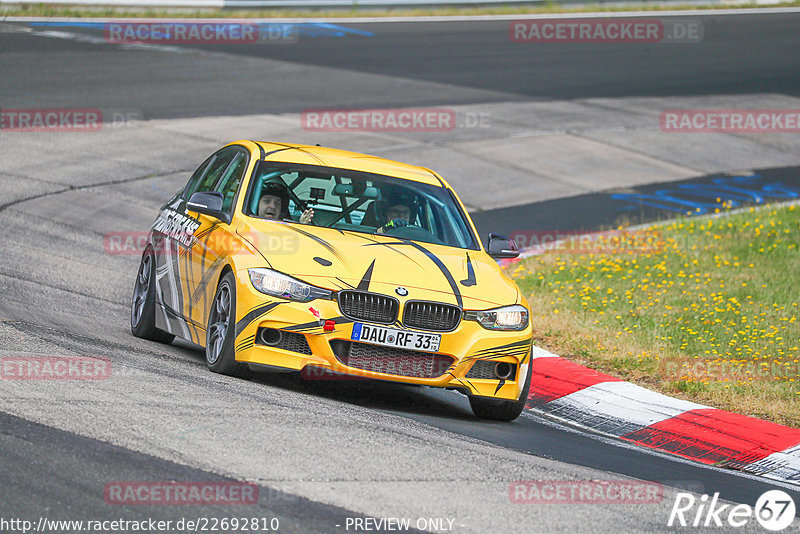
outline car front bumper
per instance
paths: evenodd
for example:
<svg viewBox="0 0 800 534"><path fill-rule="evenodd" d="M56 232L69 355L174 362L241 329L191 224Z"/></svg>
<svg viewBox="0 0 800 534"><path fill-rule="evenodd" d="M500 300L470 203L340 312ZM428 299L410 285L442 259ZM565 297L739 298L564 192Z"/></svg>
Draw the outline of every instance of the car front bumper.
<svg viewBox="0 0 800 534"><path fill-rule="evenodd" d="M343 316L336 301L319 299L306 303L288 301L261 294L240 279L238 291L235 356L237 361L248 362L254 369L301 371L306 378L331 379L362 378L457 389L466 394L503 400L515 400L519 398L530 363L532 333L530 323L525 329L517 331L495 331L486 329L476 322L462 319L456 329L450 332L436 332L400 327L408 331L441 334L439 350L435 353L390 348L380 345L361 343L351 340L354 323L374 324L366 321L354 320ZM504 380L493 375L494 366L502 362L514 367L500 368L513 371ZM375 324L375 326L398 328L391 325ZM262 329L267 329L267 335L262 335Z"/></svg>

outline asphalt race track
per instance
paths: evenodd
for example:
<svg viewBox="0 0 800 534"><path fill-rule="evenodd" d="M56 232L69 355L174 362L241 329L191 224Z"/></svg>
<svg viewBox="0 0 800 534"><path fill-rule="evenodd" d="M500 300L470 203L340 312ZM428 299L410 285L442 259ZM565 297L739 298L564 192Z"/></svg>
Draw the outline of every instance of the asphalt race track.
<svg viewBox="0 0 800 534"><path fill-rule="evenodd" d="M412 518L412 525L432 532L664 532L678 490L753 505L762 492L780 487L800 503L799 488L632 447L528 413L510 425L478 421L465 398L453 392L361 381L304 381L297 376L260 374L248 382L207 372L200 348L178 340L167 346L132 338L129 329L129 301L139 256L111 251L104 237L111 231L146 232L160 206L206 156L223 143L244 137L328 144L427 165L441 171L463 195L481 231L534 228L587 229L613 224L624 210L612 194L650 193L690 181L759 173L799 190L800 142L797 134L665 134L657 129L659 110L682 107L800 109L800 12L703 16L704 39L695 44L520 44L508 40L508 20L334 23L304 29L296 43L280 45L123 45L106 43L98 26L0 20L0 110L26 108L94 108L135 118L128 124L110 124L97 133L0 131L0 223L3 229L0 280L0 355L72 355L110 358L111 376L97 381L0 381L0 519L84 519L279 518L279 532L353 532L355 518ZM490 127L469 129L462 121L453 132L320 132L302 128L297 114L316 108L408 107L450 107L461 121L490 117ZM508 485L519 480L620 480L628 477L664 484L664 498L652 503L531 505L512 502ZM109 503L103 488L118 481L249 482L258 488L258 501L250 505L132 506ZM645 219L671 215L655 208ZM754 520L744 531L759 530Z"/></svg>
<svg viewBox="0 0 800 534"><path fill-rule="evenodd" d="M704 41L695 45L672 44L655 49L648 45L522 44L508 40L508 21L400 23L389 24L359 23L338 24L354 32L336 38L321 32L290 45L201 45L194 47L230 54L391 77L395 84L369 83L350 93L341 90L347 80L331 85L330 72L323 69L290 72L261 68L254 64L242 70L238 62L223 63L211 69L178 56L159 62L114 62L115 50L99 49L91 43L72 43L68 48L58 39L27 39L24 35L4 34L3 78L0 84L5 107L14 107L21 101L49 101L53 86L59 87L59 101L66 105L86 105L86 87L91 87L94 106L140 109L146 119L297 111L318 107L382 107L490 102L492 93L501 93L504 99L570 99L592 97L741 94L778 92L798 96L797 74L800 56L796 46L797 15L777 14L712 18L704 24ZM461 90L452 94L435 90L395 89L402 79L452 85ZM39 31L74 31L103 38L103 31L73 26L32 26ZM64 55L79 54L80 60L63 62ZM38 57L33 63L17 58Z"/></svg>

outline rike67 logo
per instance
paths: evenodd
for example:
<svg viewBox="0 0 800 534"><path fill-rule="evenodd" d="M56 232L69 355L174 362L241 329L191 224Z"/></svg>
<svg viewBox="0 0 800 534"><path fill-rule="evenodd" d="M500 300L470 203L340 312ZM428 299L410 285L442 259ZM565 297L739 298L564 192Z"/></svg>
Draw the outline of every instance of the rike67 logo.
<svg viewBox="0 0 800 534"><path fill-rule="evenodd" d="M719 493L715 493L712 497L705 494L698 498L690 493L678 493L666 526L718 527L741 528L748 524L754 517L761 526L770 531L782 531L791 525L795 517L796 509L794 501L790 495L780 490L770 490L761 495L756 502L754 508L746 504L739 504L735 505L719 503Z"/></svg>

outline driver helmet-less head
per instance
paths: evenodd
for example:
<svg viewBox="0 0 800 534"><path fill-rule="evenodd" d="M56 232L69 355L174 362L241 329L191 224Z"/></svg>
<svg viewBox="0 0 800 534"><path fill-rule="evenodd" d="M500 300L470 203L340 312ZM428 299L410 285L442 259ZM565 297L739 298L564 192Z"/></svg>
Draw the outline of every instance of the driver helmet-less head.
<svg viewBox="0 0 800 534"><path fill-rule="evenodd" d="M289 217L289 190L284 184L276 182L267 182L262 186L260 199L258 206L258 216L281 220ZM275 196L280 201L280 205L276 206L274 200Z"/></svg>
<svg viewBox="0 0 800 534"><path fill-rule="evenodd" d="M381 220L385 223L398 219L410 223L414 221L416 217L416 209L418 202L415 195L400 191L387 194L384 199L376 203L376 211Z"/></svg>

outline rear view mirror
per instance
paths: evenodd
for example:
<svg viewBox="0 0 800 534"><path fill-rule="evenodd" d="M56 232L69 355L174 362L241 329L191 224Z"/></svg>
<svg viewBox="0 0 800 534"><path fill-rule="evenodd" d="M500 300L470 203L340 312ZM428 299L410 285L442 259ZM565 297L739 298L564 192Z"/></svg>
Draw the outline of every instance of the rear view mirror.
<svg viewBox="0 0 800 534"><path fill-rule="evenodd" d="M338 196L350 196L350 197L354 196L354 186L350 184L336 184L333 189L332 194Z"/></svg>
<svg viewBox="0 0 800 534"><path fill-rule="evenodd" d="M223 195L218 192L197 192L192 195L187 204L187 209L194 212L201 213L220 219L225 219L226 215L223 211Z"/></svg>
<svg viewBox="0 0 800 534"><path fill-rule="evenodd" d="M487 251L490 256L496 259L502 259L517 258L519 255L519 250L515 241L511 238L498 234L490 233L489 236Z"/></svg>

